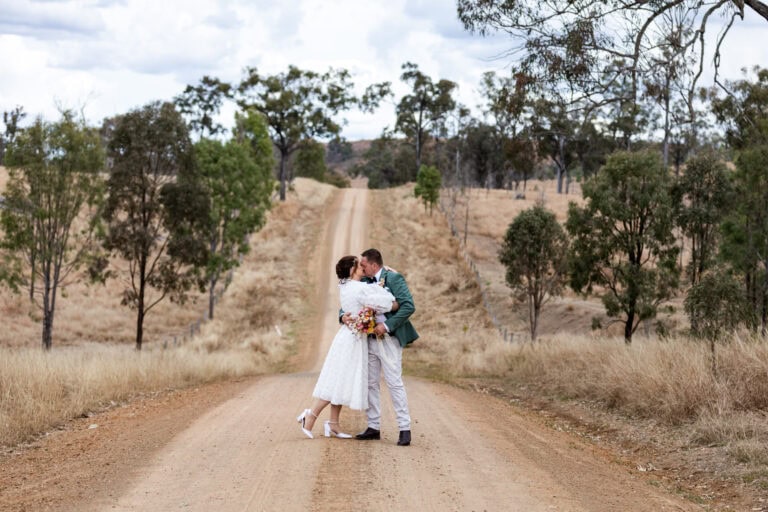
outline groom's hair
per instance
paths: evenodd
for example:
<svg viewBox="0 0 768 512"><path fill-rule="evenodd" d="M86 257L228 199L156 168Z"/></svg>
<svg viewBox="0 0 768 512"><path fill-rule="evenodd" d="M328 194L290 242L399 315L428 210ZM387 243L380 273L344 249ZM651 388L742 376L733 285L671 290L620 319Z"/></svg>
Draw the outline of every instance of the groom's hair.
<svg viewBox="0 0 768 512"><path fill-rule="evenodd" d="M383 260L380 251L374 248L371 248L361 253L361 256L366 258L370 262L376 263L379 266L383 266Z"/></svg>

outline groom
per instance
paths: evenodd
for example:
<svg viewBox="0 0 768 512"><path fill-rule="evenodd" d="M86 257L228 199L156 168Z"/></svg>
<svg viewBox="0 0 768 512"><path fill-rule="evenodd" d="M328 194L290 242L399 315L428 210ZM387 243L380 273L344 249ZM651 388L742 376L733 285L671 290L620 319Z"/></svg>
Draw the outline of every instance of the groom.
<svg viewBox="0 0 768 512"><path fill-rule="evenodd" d="M410 418L407 397L402 378L402 349L417 339L418 335L409 319L415 310L413 299L405 280L402 275L384 267L381 253L376 249L371 248L362 253L360 263L365 276L364 281L381 285L393 294L399 305L396 312L385 313L386 321L375 324L374 335L368 336L368 398L369 406L366 411L368 428L355 437L362 440L380 439L381 402L380 397L380 376L382 371L391 396L400 432L397 444L403 447L411 444ZM377 338L387 333L391 335L387 338Z"/></svg>

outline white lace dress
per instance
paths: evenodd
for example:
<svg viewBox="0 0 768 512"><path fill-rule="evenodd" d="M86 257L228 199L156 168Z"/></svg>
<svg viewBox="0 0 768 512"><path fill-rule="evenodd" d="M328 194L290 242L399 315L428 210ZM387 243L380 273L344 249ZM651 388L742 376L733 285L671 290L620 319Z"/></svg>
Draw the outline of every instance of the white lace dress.
<svg viewBox="0 0 768 512"><path fill-rule="evenodd" d="M365 410L368 406L368 349L366 336L356 334L346 326L342 325L333 340L325 360L313 393L314 397L330 401L332 404L343 405L356 410ZM355 314L365 307L370 307L381 313L389 311L395 298L390 292L379 286L351 280L339 284L341 308L345 312Z"/></svg>

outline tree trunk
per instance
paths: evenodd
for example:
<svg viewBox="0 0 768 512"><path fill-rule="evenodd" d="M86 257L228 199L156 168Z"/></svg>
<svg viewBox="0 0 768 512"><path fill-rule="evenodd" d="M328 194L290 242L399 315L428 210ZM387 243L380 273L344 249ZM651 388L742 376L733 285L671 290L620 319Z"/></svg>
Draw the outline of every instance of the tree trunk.
<svg viewBox="0 0 768 512"><path fill-rule="evenodd" d="M421 166L421 140L422 134L420 129L417 131L415 143L416 147L416 170L417 176Z"/></svg>
<svg viewBox="0 0 768 512"><path fill-rule="evenodd" d="M211 278L209 282L209 314L208 316L209 320L213 320L214 316L215 298L215 289L218 279L218 272L216 276Z"/></svg>
<svg viewBox="0 0 768 512"><path fill-rule="evenodd" d="M531 341L535 342L537 337L538 317L538 309L533 296L529 295L528 299L529 307L529 321L530 325Z"/></svg>
<svg viewBox="0 0 768 512"><path fill-rule="evenodd" d="M632 329L634 321L635 313L634 308L628 312L624 332L624 340L627 345L631 344L632 340Z"/></svg>
<svg viewBox="0 0 768 512"><path fill-rule="evenodd" d="M464 234L464 246L466 247L467 242L468 222L469 207L470 195L468 194L466 198L465 209L465 213Z"/></svg>
<svg viewBox="0 0 768 512"><path fill-rule="evenodd" d="M140 352L142 348L143 336L143 322L145 313L143 309L143 300L142 302L142 306L137 311L137 321L136 330L135 349Z"/></svg>
<svg viewBox="0 0 768 512"><path fill-rule="evenodd" d="M34 302L35 281L36 269L36 259L34 249L30 256L30 273L29 294L29 298L30 302Z"/></svg>
<svg viewBox="0 0 768 512"><path fill-rule="evenodd" d="M280 166L279 175L280 187L279 192L281 201L286 201L286 161L288 156L287 152L281 149Z"/></svg>
<svg viewBox="0 0 768 512"><path fill-rule="evenodd" d="M44 277L43 306L43 320L42 341L43 349L47 351L51 349L52 345L53 310L52 307L52 292L50 284L50 277L46 276Z"/></svg>
<svg viewBox="0 0 768 512"><path fill-rule="evenodd" d="M663 163L665 168L668 168L669 156L669 151L670 115L670 80L669 71L668 69L665 78L664 103L664 113L665 111L664 128L663 153Z"/></svg>
<svg viewBox="0 0 768 512"><path fill-rule="evenodd" d="M563 182L565 162L564 159L564 153L565 137L561 135L558 135L558 149L559 159L556 163L557 169L557 193L562 195L563 189Z"/></svg>
<svg viewBox="0 0 768 512"><path fill-rule="evenodd" d="M768 331L768 273L764 272L763 281L761 303L762 304L761 311L761 335L764 339ZM768 267L768 262L764 262L764 266Z"/></svg>
<svg viewBox="0 0 768 512"><path fill-rule="evenodd" d="M139 266L140 275L139 276L139 291L137 299L137 315L136 338L136 350L139 351L142 349L143 335L143 322L145 315L144 301L146 282L146 258L142 257Z"/></svg>

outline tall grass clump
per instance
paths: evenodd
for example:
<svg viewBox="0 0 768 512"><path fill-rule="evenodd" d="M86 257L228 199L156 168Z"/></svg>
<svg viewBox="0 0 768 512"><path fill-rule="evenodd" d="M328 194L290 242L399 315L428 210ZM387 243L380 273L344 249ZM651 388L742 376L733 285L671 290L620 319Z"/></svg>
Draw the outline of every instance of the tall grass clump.
<svg viewBox="0 0 768 512"><path fill-rule="evenodd" d="M768 400L768 346L763 342L745 342L737 339L720 347L718 354L718 373L716 378L711 369L709 349L706 344L682 337L664 340L644 338L627 347L620 339L598 338L561 334L532 345L521 345L511 358L508 377L516 382L530 383L545 391L568 397L601 401L609 407L637 416L656 419L672 424L696 420L701 417L725 416L735 411L764 411Z"/></svg>
<svg viewBox="0 0 768 512"><path fill-rule="evenodd" d="M44 353L38 349L1 349L0 355L0 445L9 446L29 439L37 433L59 425L65 420L107 407L112 402L120 402L144 393L205 383L226 378L235 378L253 374L260 369L259 358L254 354L231 351L212 354L187 347L170 350L150 350L138 352L127 346L92 344Z"/></svg>

